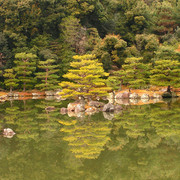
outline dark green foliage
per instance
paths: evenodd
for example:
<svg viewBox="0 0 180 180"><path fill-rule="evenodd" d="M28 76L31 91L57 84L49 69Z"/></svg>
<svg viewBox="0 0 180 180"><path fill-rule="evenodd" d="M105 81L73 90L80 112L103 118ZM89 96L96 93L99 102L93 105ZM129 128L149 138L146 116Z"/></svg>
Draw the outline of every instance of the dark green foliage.
<svg viewBox="0 0 180 180"><path fill-rule="evenodd" d="M5 69L5 73L3 75L5 79L5 81L4 82L6 87L9 87L10 91L11 93L13 88L13 87L17 87L18 86L17 82L18 84L18 80L16 79L16 75L14 73L13 69Z"/></svg>
<svg viewBox="0 0 180 180"><path fill-rule="evenodd" d="M180 2L173 0L158 0L154 1L150 0L60 0L40 0L0 0L0 69L2 70L16 67L16 72L21 71L18 66L15 56L17 53L36 54L40 60L54 59L60 68L55 74L59 76L59 79L64 79L63 75L67 73L70 68L70 64L74 55L95 54L103 66L106 71L120 70L124 62L127 57L143 57L143 63L154 63L155 60L162 59L168 59L179 60L180 55L178 49L180 40L179 25L180 27L179 16ZM32 87L38 82L32 81L34 75L33 73L35 69L31 69L32 73L28 74L27 82L26 86L32 85ZM36 73L42 71L35 63ZM1 85L3 88L4 77L0 76ZM20 87L25 83L21 76ZM158 39L164 44L159 44ZM20 78L19 72L18 77Z"/></svg>
<svg viewBox="0 0 180 180"><path fill-rule="evenodd" d="M125 61L125 63L122 67L122 69L116 72L117 76L120 76L120 78L124 85L128 85L131 88L141 88L148 87L149 83L149 78L151 66L151 64L144 64L142 60L142 58L138 58L132 57L133 58L127 58Z"/></svg>
<svg viewBox="0 0 180 180"><path fill-rule="evenodd" d="M56 80L60 77L56 74L58 72L58 68L57 70L58 65L54 65L55 60L53 59L48 59L44 61L39 61L38 68L43 70L43 72L40 72L36 73L36 77L39 79L41 79L41 82L34 87L36 87L40 89L41 90L53 90L59 88L58 84L58 80Z"/></svg>
<svg viewBox="0 0 180 180"><path fill-rule="evenodd" d="M167 86L180 87L180 63L176 60L156 60L155 63L154 67L151 71L151 75L150 80L151 84L153 84L159 86Z"/></svg>
<svg viewBox="0 0 180 180"><path fill-rule="evenodd" d="M22 87L24 92L26 89L27 88L32 87L35 82L34 83L34 79L32 75L36 68L36 60L37 56L31 53L17 53L15 56L16 60L14 61L16 65L14 69L17 75L17 77Z"/></svg>

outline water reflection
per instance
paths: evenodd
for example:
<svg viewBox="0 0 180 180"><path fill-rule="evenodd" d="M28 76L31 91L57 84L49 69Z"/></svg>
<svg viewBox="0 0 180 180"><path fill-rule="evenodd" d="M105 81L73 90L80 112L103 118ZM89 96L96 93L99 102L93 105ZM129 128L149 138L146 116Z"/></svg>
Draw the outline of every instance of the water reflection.
<svg viewBox="0 0 180 180"><path fill-rule="evenodd" d="M60 120L59 123L63 125L61 129L60 130L61 132L65 132L63 139L63 140L67 141L70 147L71 153L72 151L76 158L93 159L98 158L98 157L100 153L104 148L105 143L106 144L109 139L108 134L109 134L111 129L110 124L111 126L111 121L105 120L102 115L103 114L99 114L99 118L91 116L91 119L89 116L85 116L82 118L69 118L65 117Z"/></svg>
<svg viewBox="0 0 180 180"><path fill-rule="evenodd" d="M13 129L16 133L13 138L9 139L2 136L0 138L0 157L1 161L0 174L0 179L21 180L28 180L33 179L37 180L62 179L82 180L87 179L117 180L121 179L125 180L134 179L142 180L155 179L165 179L180 180L180 174L180 107L179 102L170 102L137 106L128 106L119 114L108 114L98 113L91 116L87 115L76 117L60 114L60 108L67 106L61 102L57 102L53 100L28 100L24 101L19 101L5 102L0 105L0 121L1 133L5 127Z"/></svg>

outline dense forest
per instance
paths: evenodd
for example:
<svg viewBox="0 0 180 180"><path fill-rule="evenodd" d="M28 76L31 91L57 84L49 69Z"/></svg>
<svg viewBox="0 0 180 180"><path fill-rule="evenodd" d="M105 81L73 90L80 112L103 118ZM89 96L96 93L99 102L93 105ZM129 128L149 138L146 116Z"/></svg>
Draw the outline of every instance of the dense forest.
<svg viewBox="0 0 180 180"><path fill-rule="evenodd" d="M5 0L0 0L0 89L13 90L17 89L26 91L32 89L48 90L60 88L59 83L67 79L67 74L72 67L72 62L79 58L72 58L78 55L80 60L86 55L91 55L101 63L105 72L109 77L106 76L107 83L115 90L120 84L127 85L132 88L147 88L152 85L180 87L180 5L180 1L176 0ZM73 81L72 77L69 81Z"/></svg>

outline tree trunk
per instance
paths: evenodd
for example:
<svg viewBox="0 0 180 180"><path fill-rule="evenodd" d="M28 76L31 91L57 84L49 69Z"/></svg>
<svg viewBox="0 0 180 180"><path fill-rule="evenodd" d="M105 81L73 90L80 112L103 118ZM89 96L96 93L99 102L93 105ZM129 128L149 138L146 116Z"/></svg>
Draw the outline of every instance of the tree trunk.
<svg viewBox="0 0 180 180"><path fill-rule="evenodd" d="M26 89L26 83L24 83L23 90L24 92Z"/></svg>
<svg viewBox="0 0 180 180"><path fill-rule="evenodd" d="M47 89L47 85L48 75L48 69L47 67L46 71L45 84L46 89Z"/></svg>
<svg viewBox="0 0 180 180"><path fill-rule="evenodd" d="M113 96L112 99L113 97L113 105L115 102L115 91L112 92Z"/></svg>
<svg viewBox="0 0 180 180"><path fill-rule="evenodd" d="M10 86L10 93L12 93L12 86Z"/></svg>
<svg viewBox="0 0 180 180"><path fill-rule="evenodd" d="M171 94L172 92L171 91L170 84L167 88L167 92Z"/></svg>

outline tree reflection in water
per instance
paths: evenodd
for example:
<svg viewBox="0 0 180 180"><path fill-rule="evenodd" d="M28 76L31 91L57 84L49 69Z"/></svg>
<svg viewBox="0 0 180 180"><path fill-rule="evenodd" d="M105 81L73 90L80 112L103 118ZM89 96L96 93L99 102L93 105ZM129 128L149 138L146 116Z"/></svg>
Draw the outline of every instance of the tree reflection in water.
<svg viewBox="0 0 180 180"><path fill-rule="evenodd" d="M37 101L28 100L24 102L20 101L6 102L0 105L1 129L9 127L13 129L17 134L11 139L0 137L0 157L1 161L0 174L0 179L21 180L31 180L29 179L47 180L51 179L78 180L91 179L114 180L125 179L123 180L136 179L144 180L153 179L165 179L180 180L180 120L180 107L179 103L170 103L136 106L128 106L121 114L117 114L112 120L104 119L102 113L96 114L92 116L85 116L78 118L65 115L60 115L59 110L62 104L57 102L51 101L35 100ZM54 110L48 110L47 107L54 107Z"/></svg>

